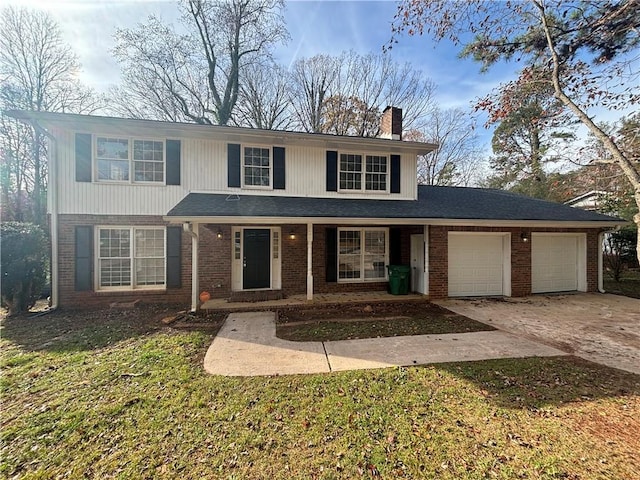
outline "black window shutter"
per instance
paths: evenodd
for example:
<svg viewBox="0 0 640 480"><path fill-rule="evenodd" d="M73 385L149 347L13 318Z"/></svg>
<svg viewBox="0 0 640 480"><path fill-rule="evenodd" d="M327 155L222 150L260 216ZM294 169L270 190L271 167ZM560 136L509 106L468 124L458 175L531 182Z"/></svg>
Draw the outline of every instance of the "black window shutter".
<svg viewBox="0 0 640 480"><path fill-rule="evenodd" d="M389 232L389 261L391 265L398 265L402 264L401 228L391 228Z"/></svg>
<svg viewBox="0 0 640 480"><path fill-rule="evenodd" d="M166 185L180 185L181 179L181 140L166 140Z"/></svg>
<svg viewBox="0 0 640 480"><path fill-rule="evenodd" d="M285 189L286 182L285 161L285 148L281 147L273 147L273 189Z"/></svg>
<svg viewBox="0 0 640 480"><path fill-rule="evenodd" d="M338 151L326 151L326 191L337 191L337 165Z"/></svg>
<svg viewBox="0 0 640 480"><path fill-rule="evenodd" d="M181 253L182 227L176 227L172 226L166 228L167 246L167 279L166 277L167 288L181 288Z"/></svg>
<svg viewBox="0 0 640 480"><path fill-rule="evenodd" d="M400 171L401 159L400 155L390 155L390 193L400 193L401 177Z"/></svg>
<svg viewBox="0 0 640 480"><path fill-rule="evenodd" d="M93 226L75 226L75 291L87 291L92 289L93 255L92 256L93 244Z"/></svg>
<svg viewBox="0 0 640 480"><path fill-rule="evenodd" d="M325 282L337 282L337 228L326 228L325 235L325 255L326 263Z"/></svg>
<svg viewBox="0 0 640 480"><path fill-rule="evenodd" d="M241 176L240 153L240 144L228 144L228 187L241 187Z"/></svg>
<svg viewBox="0 0 640 480"><path fill-rule="evenodd" d="M76 133L75 138L75 151L76 173L76 181L81 182L92 182L92 139L91 134Z"/></svg>

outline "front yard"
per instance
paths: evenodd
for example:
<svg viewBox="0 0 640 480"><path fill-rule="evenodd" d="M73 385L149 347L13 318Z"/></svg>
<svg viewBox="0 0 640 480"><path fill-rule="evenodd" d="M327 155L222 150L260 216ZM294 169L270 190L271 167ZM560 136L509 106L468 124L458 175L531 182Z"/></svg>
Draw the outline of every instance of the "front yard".
<svg viewBox="0 0 640 480"><path fill-rule="evenodd" d="M624 271L619 282L615 282L607 272L604 276L604 288L606 292L636 298L640 298L640 269L633 270L628 270Z"/></svg>
<svg viewBox="0 0 640 480"><path fill-rule="evenodd" d="M214 318L182 328L164 327L158 320L168 313L147 308L134 311L101 311L88 314L58 312L39 318L3 319L1 335L2 393L0 475L5 478L382 478L488 478L589 479L640 478L640 377L569 357L492 361L290 377L229 378L209 376L202 369L202 358L222 319Z"/></svg>

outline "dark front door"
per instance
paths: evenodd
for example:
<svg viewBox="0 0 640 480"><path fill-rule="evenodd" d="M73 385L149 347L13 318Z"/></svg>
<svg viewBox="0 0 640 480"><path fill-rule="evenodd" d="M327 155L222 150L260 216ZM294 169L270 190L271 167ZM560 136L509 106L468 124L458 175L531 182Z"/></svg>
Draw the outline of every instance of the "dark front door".
<svg viewBox="0 0 640 480"><path fill-rule="evenodd" d="M270 229L245 229L243 232L243 249L244 253L243 264L243 289L251 289L270 288L271 279L270 264L271 266L270 245Z"/></svg>

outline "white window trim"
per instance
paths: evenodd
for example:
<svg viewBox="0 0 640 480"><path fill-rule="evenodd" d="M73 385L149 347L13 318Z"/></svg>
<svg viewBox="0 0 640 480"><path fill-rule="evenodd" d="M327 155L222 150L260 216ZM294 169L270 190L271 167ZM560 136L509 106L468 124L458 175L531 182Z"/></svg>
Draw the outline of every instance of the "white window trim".
<svg viewBox="0 0 640 480"><path fill-rule="evenodd" d="M99 292L128 291L142 291L146 290L161 291L166 290L167 278L167 250L166 227L161 225L154 226L148 225L143 226L123 225L96 225L94 228L94 280L95 290ZM130 255L131 267L131 285L127 286L108 286L104 287L100 285L100 238L99 231L102 229L128 229L131 233L130 241L131 245ZM135 239L134 230L158 230L162 229L164 233L164 266L165 276L163 285L149 285L135 286L136 277L135 266Z"/></svg>
<svg viewBox="0 0 640 480"><path fill-rule="evenodd" d="M366 151L368 152L348 151L338 151L337 156L337 184L338 192L343 193L353 193L382 194L390 194L390 173L391 155L385 153ZM341 161L341 155L358 155L362 157L362 167L360 172L361 176L361 189L349 189L341 188L340 183L340 175L342 171L340 167ZM386 190L376 190L366 189L366 156L374 156L385 157L387 169L386 174Z"/></svg>
<svg viewBox="0 0 640 480"><path fill-rule="evenodd" d="M241 144L241 189L260 190L273 190L273 161L274 163L273 154L273 150L272 146L268 145L250 144ZM245 148L254 148L267 149L269 152L269 186L253 185L247 185L245 182Z"/></svg>
<svg viewBox="0 0 640 480"><path fill-rule="evenodd" d="M385 267L389 264L389 228L371 227L363 227L359 228L351 227L339 227L337 235L337 283L372 283L388 281L388 274L386 268L385 268L384 277L366 279L364 276L364 257L365 253L362 244L365 237L364 233L367 231L383 231L385 235L385 252L384 259ZM361 277L356 279L352 278L346 279L341 279L339 270L340 258L340 231L357 231L361 232L361 245L360 249L361 269Z"/></svg>
<svg viewBox="0 0 640 480"><path fill-rule="evenodd" d="M166 138L151 137L126 136L114 134L92 134L92 168L93 182L104 184L123 184L128 185L132 184L139 185L152 185L156 186L165 185L167 180L166 176L167 160L166 158L167 152ZM97 138L108 138L124 140L128 140L129 164L129 180L120 180L98 179L98 169ZM149 181L134 181L134 174L133 143L135 141L148 141L161 142L163 145L163 182Z"/></svg>

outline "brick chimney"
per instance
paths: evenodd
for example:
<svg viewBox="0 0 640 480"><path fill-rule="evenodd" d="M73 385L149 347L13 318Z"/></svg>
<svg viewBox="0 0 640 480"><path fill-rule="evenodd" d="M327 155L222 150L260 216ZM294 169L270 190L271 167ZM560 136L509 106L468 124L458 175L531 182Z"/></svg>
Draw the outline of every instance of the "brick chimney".
<svg viewBox="0 0 640 480"><path fill-rule="evenodd" d="M402 109L388 105L382 113L380 127L380 133L379 137L387 139L400 140L402 139Z"/></svg>

